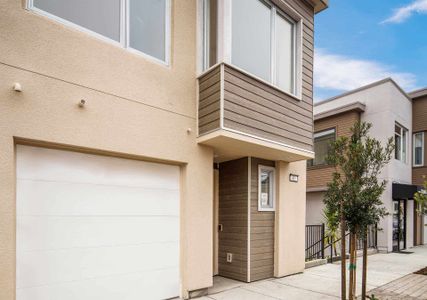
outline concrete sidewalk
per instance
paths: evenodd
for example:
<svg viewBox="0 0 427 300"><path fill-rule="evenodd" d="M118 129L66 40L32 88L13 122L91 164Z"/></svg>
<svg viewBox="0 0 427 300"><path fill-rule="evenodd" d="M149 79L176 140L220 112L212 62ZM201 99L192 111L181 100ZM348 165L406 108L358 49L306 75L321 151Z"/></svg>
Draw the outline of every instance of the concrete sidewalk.
<svg viewBox="0 0 427 300"><path fill-rule="evenodd" d="M211 299L221 300L242 299L246 300L259 299L336 299L340 297L340 264L328 264L305 270L304 273L282 278L276 278L254 282L247 284L218 277L214 278L215 285L209 291L209 295L198 299L213 300ZM372 290L420 269L427 266L427 245L410 249L411 254L394 253L384 254L375 254L368 257L368 290ZM361 274L361 257L358 260L358 276L357 280L358 292L360 292Z"/></svg>

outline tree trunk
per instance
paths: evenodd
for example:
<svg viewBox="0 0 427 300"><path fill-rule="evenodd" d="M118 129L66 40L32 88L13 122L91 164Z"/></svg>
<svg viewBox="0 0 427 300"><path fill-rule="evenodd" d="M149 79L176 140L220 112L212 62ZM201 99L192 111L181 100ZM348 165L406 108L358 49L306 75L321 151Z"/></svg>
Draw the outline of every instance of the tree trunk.
<svg viewBox="0 0 427 300"><path fill-rule="evenodd" d="M350 233L349 238L350 249L349 270L349 300L354 300L353 290L354 280L353 264L354 260L354 244L353 233Z"/></svg>
<svg viewBox="0 0 427 300"><path fill-rule="evenodd" d="M346 250L345 231L345 227L344 216L342 208L342 200L341 203L341 210L340 214L341 214L340 218L341 218L340 222L341 240L341 298L342 300L346 300Z"/></svg>
<svg viewBox="0 0 427 300"><path fill-rule="evenodd" d="M365 300L366 298L366 293L367 275L367 261L368 257L367 256L367 231L365 231L363 238L363 261L362 280L362 295L361 299Z"/></svg>
<svg viewBox="0 0 427 300"><path fill-rule="evenodd" d="M353 297L356 298L356 288L357 270L357 234L354 234L353 237L353 293Z"/></svg>

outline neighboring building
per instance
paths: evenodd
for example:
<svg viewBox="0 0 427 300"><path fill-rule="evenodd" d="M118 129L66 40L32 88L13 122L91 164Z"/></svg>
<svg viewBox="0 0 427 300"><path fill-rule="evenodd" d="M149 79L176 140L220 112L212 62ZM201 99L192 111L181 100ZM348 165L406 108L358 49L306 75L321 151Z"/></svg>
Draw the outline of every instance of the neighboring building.
<svg viewBox="0 0 427 300"><path fill-rule="evenodd" d="M378 233L378 250L388 252L411 248L414 243L414 220L415 212L413 194L417 191L417 187L412 184L412 144L411 140L412 132L412 99L391 79L385 79L338 96L315 104L314 111L314 142L315 156L314 160L308 162L307 183L307 199L306 220L307 224L316 224L323 223L323 199L327 184L331 179L334 169L326 164L325 159L328 149L328 144L339 136L347 136L351 135L350 128L357 120L368 122L372 124L370 135L385 144L390 137L394 137L396 145L394 156L390 162L382 171L381 178L387 180L388 184L382 198L385 207L390 214L383 219L378 226L383 229Z"/></svg>
<svg viewBox="0 0 427 300"><path fill-rule="evenodd" d="M413 164L412 179L413 183L422 187L423 181L427 180L427 177L424 180L423 176L427 176L427 156L426 157L427 141L427 88L425 88L409 93L409 95L413 100L413 154ZM416 221L414 229L415 243L416 245L427 244L427 220L427 216L422 217L417 214L416 217Z"/></svg>
<svg viewBox="0 0 427 300"><path fill-rule="evenodd" d="M13 0L0 3L0 96L2 116L0 123L0 279L0 299L161 299L179 296L186 298L205 292L217 274L244 281L289 275L304 271L304 223L306 188L306 160L313 158L313 84L314 14L327 7L327 0L206 0L152 1L122 0L84 1Z"/></svg>

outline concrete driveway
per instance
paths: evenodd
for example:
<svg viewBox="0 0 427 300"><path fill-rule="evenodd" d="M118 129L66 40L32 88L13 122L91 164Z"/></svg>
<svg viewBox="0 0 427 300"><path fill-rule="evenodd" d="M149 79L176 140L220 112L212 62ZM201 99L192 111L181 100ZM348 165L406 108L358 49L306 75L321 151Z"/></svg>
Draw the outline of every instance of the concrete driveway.
<svg viewBox="0 0 427 300"><path fill-rule="evenodd" d="M328 264L305 270L304 273L282 278L276 278L254 282L247 284L219 277L214 278L214 286L209 289L209 295L198 299L210 300L215 299L219 300L240 299L246 300L261 299L337 299L340 295L340 264ZM370 255L368 259L368 290L372 290L420 269L427 266L427 246L414 247L407 252L414 252L410 254L395 253ZM361 273L361 258L358 261L358 274L357 283L360 293Z"/></svg>

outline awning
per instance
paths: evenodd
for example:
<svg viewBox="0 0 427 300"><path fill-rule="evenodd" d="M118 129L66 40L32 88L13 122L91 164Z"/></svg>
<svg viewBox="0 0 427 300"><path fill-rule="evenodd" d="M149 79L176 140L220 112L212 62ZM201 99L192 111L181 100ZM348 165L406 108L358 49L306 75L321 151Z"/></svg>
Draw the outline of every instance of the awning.
<svg viewBox="0 0 427 300"><path fill-rule="evenodd" d="M392 198L396 200L403 199L413 199L414 195L419 189L417 185L405 184L397 183L393 183L392 186Z"/></svg>

